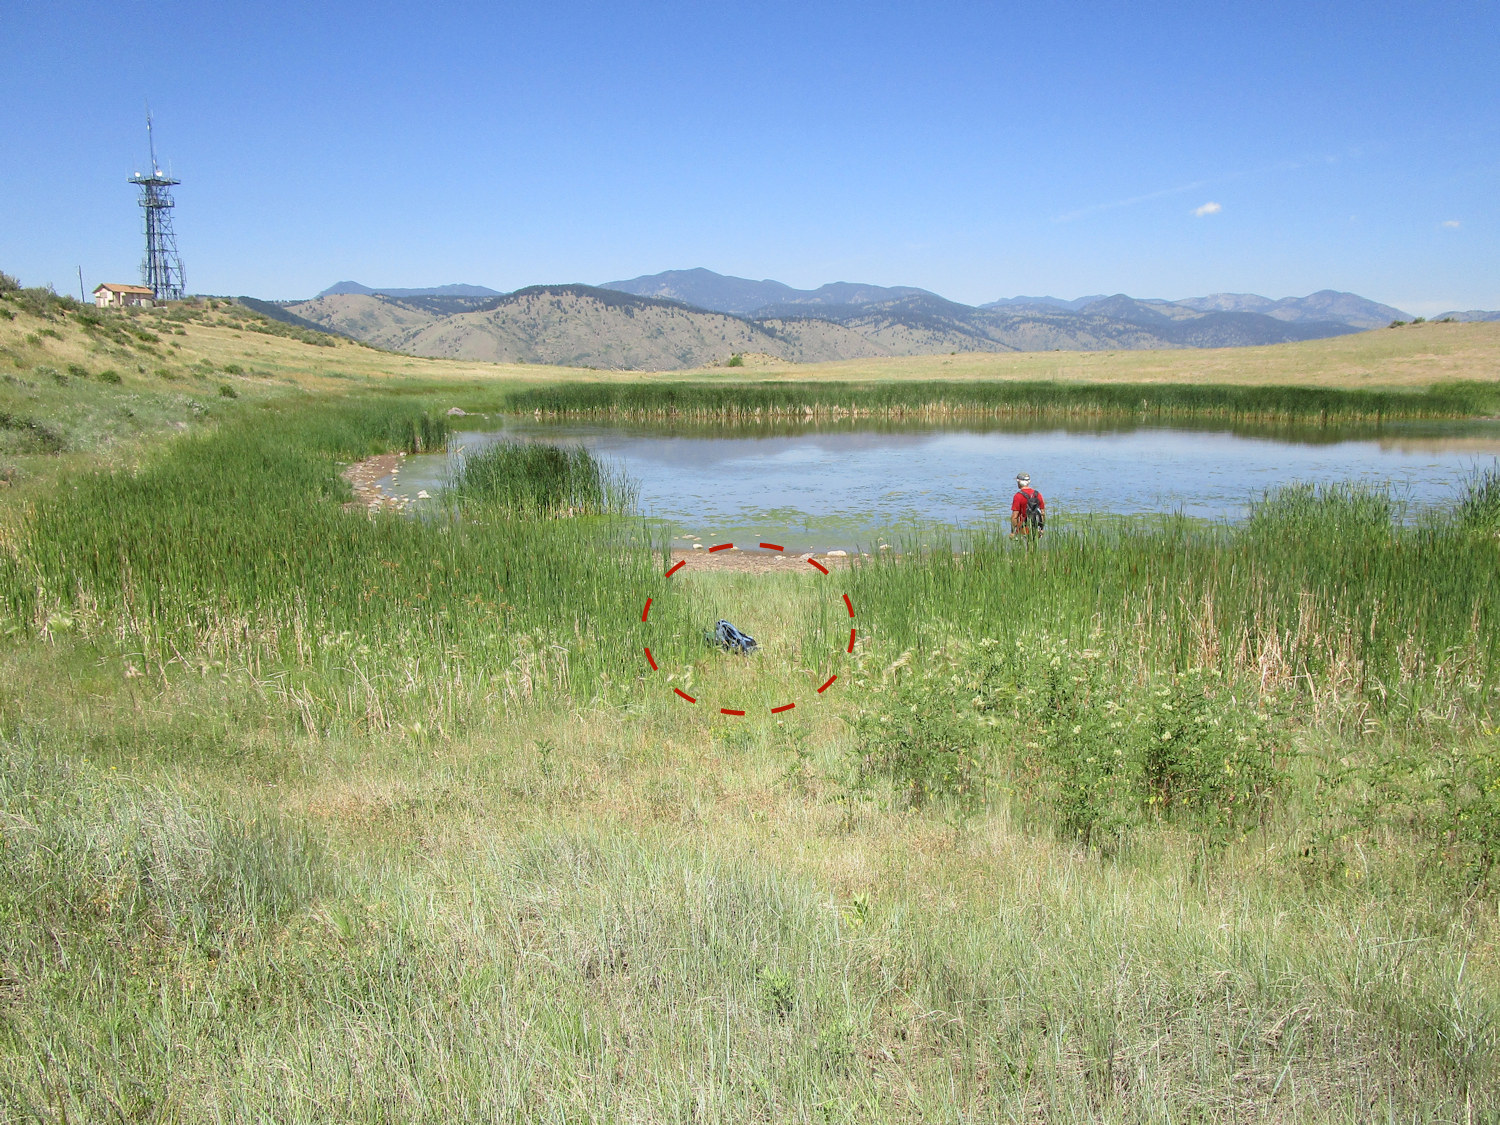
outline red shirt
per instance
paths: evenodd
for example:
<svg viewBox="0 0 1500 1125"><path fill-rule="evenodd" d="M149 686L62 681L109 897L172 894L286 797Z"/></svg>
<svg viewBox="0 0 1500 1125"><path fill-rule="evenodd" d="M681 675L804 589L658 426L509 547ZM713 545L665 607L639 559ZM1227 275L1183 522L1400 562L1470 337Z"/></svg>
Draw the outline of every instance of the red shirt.
<svg viewBox="0 0 1500 1125"><path fill-rule="evenodd" d="M1038 490L1028 487L1017 491L1014 496L1012 504L1012 513L1025 515L1028 505L1028 496L1035 495L1040 509L1045 512L1045 502Z"/></svg>

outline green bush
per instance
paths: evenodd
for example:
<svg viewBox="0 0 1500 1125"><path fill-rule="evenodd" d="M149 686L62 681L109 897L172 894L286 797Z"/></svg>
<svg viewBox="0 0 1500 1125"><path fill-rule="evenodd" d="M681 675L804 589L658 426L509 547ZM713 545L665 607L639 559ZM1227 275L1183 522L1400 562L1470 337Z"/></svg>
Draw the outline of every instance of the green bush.
<svg viewBox="0 0 1500 1125"><path fill-rule="evenodd" d="M984 639L960 660L960 684L974 694L970 703L994 725L1008 728L1013 789L1023 802L1043 805L1060 835L1107 849L1116 845L1140 818L1138 763L1128 728L1130 709L1124 705L1121 686L1111 683L1096 651L1072 649L1066 641L1044 635L1004 645Z"/></svg>
<svg viewBox="0 0 1500 1125"><path fill-rule="evenodd" d="M244 373L243 367L234 363L224 364L222 369L226 374L239 376Z"/></svg>
<svg viewBox="0 0 1500 1125"><path fill-rule="evenodd" d="M14 277L3 271L0 271L0 293L9 293L19 291L21 287L19 281Z"/></svg>
<svg viewBox="0 0 1500 1125"><path fill-rule="evenodd" d="M1500 863L1500 740L1495 729L1489 728L1476 746L1450 756L1449 767L1442 776L1441 783L1445 812L1444 834L1451 840L1453 854L1469 886L1481 886L1489 882Z"/></svg>
<svg viewBox="0 0 1500 1125"><path fill-rule="evenodd" d="M87 368L79 364L72 363L67 365L68 374L76 378L88 378L90 373Z"/></svg>
<svg viewBox="0 0 1500 1125"><path fill-rule="evenodd" d="M1276 762L1276 747L1267 730L1266 720L1256 709L1225 694L1216 676L1198 670L1173 677L1170 682L1153 690L1139 731L1141 784L1149 811L1165 819L1185 823L1217 843L1256 825L1281 777Z"/></svg>
<svg viewBox="0 0 1500 1125"><path fill-rule="evenodd" d="M725 365L729 367L744 367L744 358L742 354L737 353L732 355Z"/></svg>
<svg viewBox="0 0 1500 1125"><path fill-rule="evenodd" d="M48 426L29 418L21 417L0 411L0 447L16 453L53 453L61 451L66 446L62 436Z"/></svg>
<svg viewBox="0 0 1500 1125"><path fill-rule="evenodd" d="M875 777L890 779L904 804L916 807L937 796L979 801L988 783L1004 777L1020 809L1035 809L1062 836L1108 851L1141 826L1162 821L1177 824L1218 846L1258 824L1281 780L1274 725L1251 704L1238 698L1211 672L1192 671L1141 684L1096 652L1041 633L1002 644L991 638L928 656L919 671L904 667L897 676L860 685L874 704L856 720L857 748L852 786L867 789Z"/></svg>
<svg viewBox="0 0 1500 1125"><path fill-rule="evenodd" d="M919 672L903 668L874 694L875 709L863 711L854 722L857 747L851 786L857 791L868 791L877 778L890 781L898 804L916 809L935 799L952 799L964 808L973 808L983 801L987 778L978 738L979 726L971 709L963 708L953 691L947 668L930 666Z"/></svg>
<svg viewBox="0 0 1500 1125"><path fill-rule="evenodd" d="M1315 862L1308 873L1337 878L1349 867L1361 840L1376 848L1394 835L1414 839L1424 878L1450 888L1463 896L1494 890L1495 874L1500 868L1500 729L1485 724L1476 732L1444 731L1440 738L1396 739L1339 759L1320 779L1320 819L1303 849L1304 857Z"/></svg>
<svg viewBox="0 0 1500 1125"><path fill-rule="evenodd" d="M228 384L220 384L218 388L218 392L221 397L229 398L233 399L238 397L238 392L234 387Z"/></svg>
<svg viewBox="0 0 1500 1125"><path fill-rule="evenodd" d="M112 369L106 369L101 371L97 374L97 378L102 382L108 384L117 385L122 382L122 378L119 373Z"/></svg>

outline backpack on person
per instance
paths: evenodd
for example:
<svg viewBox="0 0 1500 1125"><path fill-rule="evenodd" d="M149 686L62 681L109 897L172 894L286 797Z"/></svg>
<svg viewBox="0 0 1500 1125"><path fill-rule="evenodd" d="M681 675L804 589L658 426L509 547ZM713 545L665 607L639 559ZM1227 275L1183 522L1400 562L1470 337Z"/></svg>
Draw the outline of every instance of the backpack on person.
<svg viewBox="0 0 1500 1125"><path fill-rule="evenodd" d="M1032 488L1028 487L1023 490L1026 500L1025 523L1030 532L1042 532L1045 527L1045 514L1042 506L1040 493Z"/></svg>

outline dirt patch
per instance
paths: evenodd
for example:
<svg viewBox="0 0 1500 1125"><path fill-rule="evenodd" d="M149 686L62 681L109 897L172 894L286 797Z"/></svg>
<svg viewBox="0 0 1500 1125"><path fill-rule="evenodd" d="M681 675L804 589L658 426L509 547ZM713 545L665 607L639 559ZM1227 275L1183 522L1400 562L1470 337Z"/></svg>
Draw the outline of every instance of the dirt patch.
<svg viewBox="0 0 1500 1125"><path fill-rule="evenodd" d="M346 466L340 475L352 486L354 499L344 505L345 509L374 512L383 510L392 511L403 510L409 503L403 498L394 496L381 489L378 482L393 473L401 464L405 456L403 452L375 456Z"/></svg>
<svg viewBox="0 0 1500 1125"><path fill-rule="evenodd" d="M672 554L673 564L685 562L684 572L794 573L798 572L817 573L816 568L811 565L812 559L829 570L845 569L858 563L862 556L841 554L785 554L756 550L743 551L736 548L720 551L673 549Z"/></svg>

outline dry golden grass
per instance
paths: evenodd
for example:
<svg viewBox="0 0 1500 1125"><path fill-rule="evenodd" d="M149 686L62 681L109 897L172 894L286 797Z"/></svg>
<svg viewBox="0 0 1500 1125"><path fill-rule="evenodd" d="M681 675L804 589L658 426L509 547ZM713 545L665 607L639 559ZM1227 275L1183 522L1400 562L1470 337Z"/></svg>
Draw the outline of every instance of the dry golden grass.
<svg viewBox="0 0 1500 1125"><path fill-rule="evenodd" d="M804 365L784 364L752 370L715 368L652 377L777 380L827 379L845 381L972 380L1293 385L1370 389L1419 388L1454 380L1500 381L1500 323L1430 323L1314 341L1258 347L1151 351L989 353L866 359Z"/></svg>
<svg viewBox="0 0 1500 1125"><path fill-rule="evenodd" d="M660 372L619 371L427 358L385 352L344 339L329 348L247 330L238 309L215 324L179 323L182 334L165 336L160 358L142 357L139 366L186 368L204 362L220 369L232 363L246 368L249 380L296 385L309 390L351 389L359 383L422 382L478 382L532 386L567 381L855 381L988 380L1090 382L1185 383L1415 389L1453 380L1500 381L1500 323L1433 323L1375 330L1344 337L1263 347L1153 351L983 353L863 359L814 364L773 363ZM73 326L62 323L62 338L25 343L38 322L25 315L0 324L0 350L20 363L102 363L98 348ZM141 310L130 322L156 330L166 323L166 310Z"/></svg>

